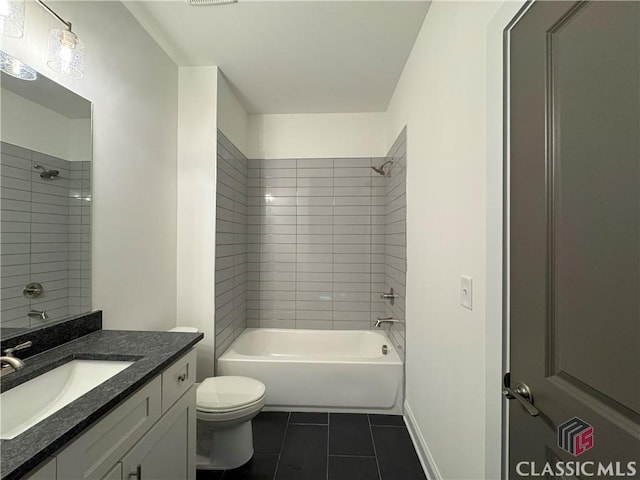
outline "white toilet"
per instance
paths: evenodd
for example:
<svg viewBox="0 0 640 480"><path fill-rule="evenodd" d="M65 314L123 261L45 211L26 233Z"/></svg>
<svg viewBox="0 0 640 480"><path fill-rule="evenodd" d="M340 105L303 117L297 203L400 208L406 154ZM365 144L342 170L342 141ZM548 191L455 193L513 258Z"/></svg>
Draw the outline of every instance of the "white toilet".
<svg viewBox="0 0 640 480"><path fill-rule="evenodd" d="M223 376L205 379L197 388L197 469L230 469L239 467L251 459L254 453L251 421L264 406L266 389L263 383L251 378L235 376Z"/></svg>
<svg viewBox="0 0 640 480"><path fill-rule="evenodd" d="M196 446L197 456L196 463L198 469L221 470L237 468L250 460L254 453L251 421L260 411L264 405L266 390L264 383L251 378L236 376L209 377L197 386L197 442ZM185 332L197 332L197 329L190 327L176 327L170 331Z"/></svg>

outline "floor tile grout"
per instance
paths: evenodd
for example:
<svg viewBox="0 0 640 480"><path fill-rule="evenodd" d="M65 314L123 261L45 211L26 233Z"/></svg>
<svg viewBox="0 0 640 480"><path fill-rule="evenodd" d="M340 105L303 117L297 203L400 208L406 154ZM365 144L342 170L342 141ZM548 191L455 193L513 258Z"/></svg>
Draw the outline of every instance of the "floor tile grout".
<svg viewBox="0 0 640 480"><path fill-rule="evenodd" d="M375 442L373 435L373 434L370 415L367 414L367 421L369 426L369 430L373 447L375 460L376 462L376 466L378 474L378 480L382 480L382 477L379 464Z"/></svg>
<svg viewBox="0 0 640 480"><path fill-rule="evenodd" d="M327 456L330 457L337 457L356 458L373 458L376 456L374 455L357 455L337 454L331 454Z"/></svg>
<svg viewBox="0 0 640 480"><path fill-rule="evenodd" d="M328 428L328 423L309 423L293 422L289 422L289 424L294 425L303 425L322 426L327 426Z"/></svg>
<svg viewBox="0 0 640 480"><path fill-rule="evenodd" d="M284 444L289 425L289 421L291 417L291 412L288 412L286 425L285 426L285 430L283 436L278 454L278 458L276 464L276 465L273 476L273 480L276 480L276 478L280 461Z"/></svg>
<svg viewBox="0 0 640 480"><path fill-rule="evenodd" d="M326 470L326 477L325 475L326 480L329 480L329 463L330 441L330 435L331 433L330 428L331 416L330 412L327 416L327 449Z"/></svg>

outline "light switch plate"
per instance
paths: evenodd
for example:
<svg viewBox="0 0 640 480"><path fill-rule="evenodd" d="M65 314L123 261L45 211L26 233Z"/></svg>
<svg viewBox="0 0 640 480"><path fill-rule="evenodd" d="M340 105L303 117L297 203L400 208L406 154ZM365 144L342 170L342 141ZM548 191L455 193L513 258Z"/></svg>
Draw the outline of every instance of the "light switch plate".
<svg viewBox="0 0 640 480"><path fill-rule="evenodd" d="M464 307L472 311L472 277L464 275L460 277L460 304Z"/></svg>

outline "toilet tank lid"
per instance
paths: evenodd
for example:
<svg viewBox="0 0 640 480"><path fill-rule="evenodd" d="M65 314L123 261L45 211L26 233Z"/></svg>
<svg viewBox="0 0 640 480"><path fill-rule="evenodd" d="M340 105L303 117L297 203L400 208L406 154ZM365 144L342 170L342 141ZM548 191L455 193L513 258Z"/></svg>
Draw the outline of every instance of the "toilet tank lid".
<svg viewBox="0 0 640 480"><path fill-rule="evenodd" d="M194 327L183 326L179 326L173 328L168 331L172 332L193 333L198 333L198 329Z"/></svg>

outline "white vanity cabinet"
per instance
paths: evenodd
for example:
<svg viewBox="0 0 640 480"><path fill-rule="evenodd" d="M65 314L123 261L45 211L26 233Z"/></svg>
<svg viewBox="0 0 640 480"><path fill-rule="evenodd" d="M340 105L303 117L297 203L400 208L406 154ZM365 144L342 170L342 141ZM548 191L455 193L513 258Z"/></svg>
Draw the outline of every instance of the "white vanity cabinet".
<svg viewBox="0 0 640 480"><path fill-rule="evenodd" d="M28 480L50 480L56 478L56 457L47 461L28 476Z"/></svg>
<svg viewBox="0 0 640 480"><path fill-rule="evenodd" d="M184 395L178 403L165 414L154 428L149 431L145 436L121 461L122 467L123 479L150 480L173 480L190 478L188 474L191 465L195 459L195 452L191 452L190 448L193 444L185 441L192 427L189 420L195 415L194 407L190 408L189 403L195 403L195 398L187 398L195 395L195 388L192 387L190 393Z"/></svg>
<svg viewBox="0 0 640 480"><path fill-rule="evenodd" d="M195 348L179 359L63 449L46 465L54 464L56 476L46 476L47 480L195 480L196 407L195 366L196 359ZM39 476L41 467L26 478L30 480L37 480L44 477ZM49 466L48 475L53 470Z"/></svg>

